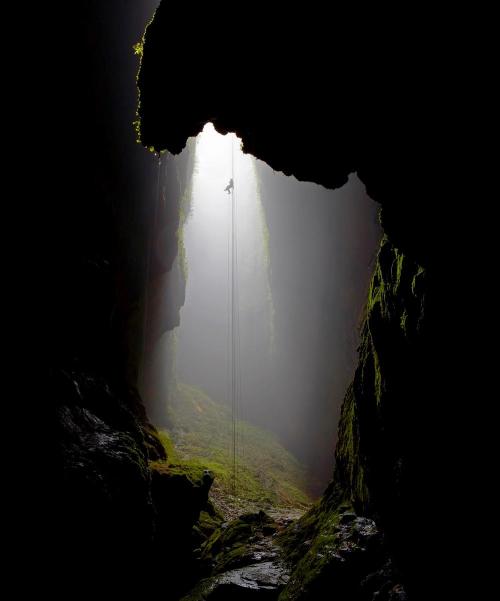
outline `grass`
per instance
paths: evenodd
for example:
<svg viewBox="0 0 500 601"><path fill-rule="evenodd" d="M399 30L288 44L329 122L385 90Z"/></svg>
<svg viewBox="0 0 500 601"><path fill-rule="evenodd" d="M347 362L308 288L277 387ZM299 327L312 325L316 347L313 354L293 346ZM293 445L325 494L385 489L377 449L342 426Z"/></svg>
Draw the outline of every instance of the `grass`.
<svg viewBox="0 0 500 601"><path fill-rule="evenodd" d="M249 505L265 508L280 507L306 508L311 502L305 490L305 470L291 454L278 442L273 434L244 421L238 421L240 447L238 457L238 464L236 498L233 494L232 443L232 420L229 408L213 400L198 388L179 383L172 395L169 411L170 422L174 425L170 432L162 431L160 435L169 456L169 462L209 469L215 476L212 492L215 502L231 500L243 508Z"/></svg>

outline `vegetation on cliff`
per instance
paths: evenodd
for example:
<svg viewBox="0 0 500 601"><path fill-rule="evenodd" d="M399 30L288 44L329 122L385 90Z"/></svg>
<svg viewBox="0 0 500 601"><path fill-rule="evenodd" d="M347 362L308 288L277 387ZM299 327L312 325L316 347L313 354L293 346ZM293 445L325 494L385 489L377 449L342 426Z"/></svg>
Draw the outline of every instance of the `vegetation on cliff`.
<svg viewBox="0 0 500 601"><path fill-rule="evenodd" d="M408 455L405 434L408 424L402 415L412 415L410 409L417 407L419 390L418 371L421 367L416 360L424 333L423 318L426 307L425 284L426 272L420 265L406 257L385 236L382 241L370 286L361 333L358 368L344 399L339 429L334 478L321 500L279 538L293 569L290 580L279 598L283 600L315 598L316 591L329 590L345 594L370 594L381 586L396 599L406 599L397 569L393 565L390 556L398 542L395 526L405 519L403 498L407 492L405 478L406 464L413 458ZM379 529L380 525L389 532L391 544L387 546ZM358 515L373 517L377 523L370 519Z"/></svg>
<svg viewBox="0 0 500 601"><path fill-rule="evenodd" d="M172 459L187 465L197 466L210 470L215 478L211 493L217 504L231 513L230 506L245 510L276 507L306 508L311 502L306 490L306 471L293 456L281 445L273 434L244 421L238 421L240 447L238 455L237 490L234 496L231 446L232 438L232 420L230 408L213 400L198 388L178 383L171 397L169 408L169 422L173 425L170 432L163 431L161 435Z"/></svg>

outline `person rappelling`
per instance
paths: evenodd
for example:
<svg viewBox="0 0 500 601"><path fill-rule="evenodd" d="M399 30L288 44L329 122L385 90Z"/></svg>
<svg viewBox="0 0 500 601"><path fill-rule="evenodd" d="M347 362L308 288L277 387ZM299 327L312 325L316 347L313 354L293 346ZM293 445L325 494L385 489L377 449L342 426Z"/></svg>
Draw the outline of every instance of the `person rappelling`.
<svg viewBox="0 0 500 601"><path fill-rule="evenodd" d="M234 188L234 185L233 178L230 178L229 182L225 189L223 190L226 191L229 195Z"/></svg>

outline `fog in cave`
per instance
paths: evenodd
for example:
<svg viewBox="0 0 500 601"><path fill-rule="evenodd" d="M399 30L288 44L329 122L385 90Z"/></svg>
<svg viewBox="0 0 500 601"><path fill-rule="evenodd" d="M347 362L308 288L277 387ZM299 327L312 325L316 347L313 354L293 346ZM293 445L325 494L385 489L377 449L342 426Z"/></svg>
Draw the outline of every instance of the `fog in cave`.
<svg viewBox="0 0 500 601"><path fill-rule="evenodd" d="M308 469L310 490L320 494L331 477L337 426L343 397L354 372L359 327L370 276L381 232L378 222L378 208L354 173L341 189L331 190L272 171L266 164L242 152L240 140L233 134L221 135L209 123L195 140L191 140L179 159L190 152L189 184L181 203L181 222L177 231L178 255L171 272L182 273L187 284L178 327L161 334L154 348L154 415L168 414L169 395L179 382L194 386L237 413L238 418L272 432L282 445ZM162 302L168 303L174 284L180 279L171 277L170 290ZM233 365L236 373L237 409L234 404Z"/></svg>

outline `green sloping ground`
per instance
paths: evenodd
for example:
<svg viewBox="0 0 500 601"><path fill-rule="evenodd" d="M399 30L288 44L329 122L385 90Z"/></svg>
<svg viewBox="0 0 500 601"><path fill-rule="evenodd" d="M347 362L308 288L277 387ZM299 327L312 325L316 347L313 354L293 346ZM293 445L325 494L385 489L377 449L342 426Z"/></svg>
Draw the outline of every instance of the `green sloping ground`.
<svg viewBox="0 0 500 601"><path fill-rule="evenodd" d="M172 429L161 434L171 462L191 463L211 470L215 476L212 493L216 501L223 500L244 501L263 507L286 507L305 508L311 501L307 493L305 470L299 463L277 440L273 434L244 421L237 422L241 449L239 455L236 500L233 495L232 446L232 417L228 407L213 400L198 388L179 383L171 399L169 414Z"/></svg>

